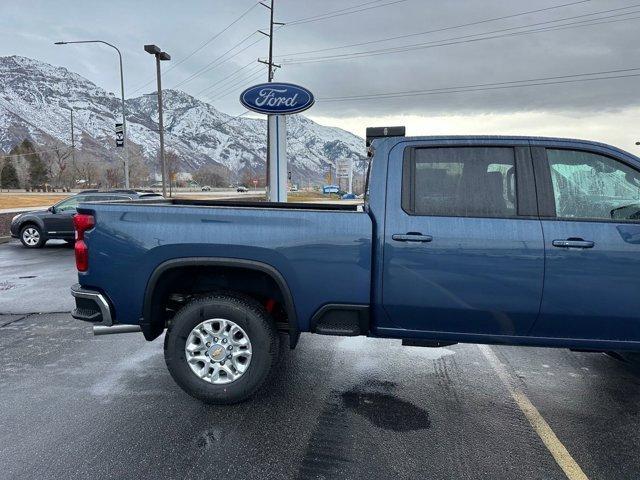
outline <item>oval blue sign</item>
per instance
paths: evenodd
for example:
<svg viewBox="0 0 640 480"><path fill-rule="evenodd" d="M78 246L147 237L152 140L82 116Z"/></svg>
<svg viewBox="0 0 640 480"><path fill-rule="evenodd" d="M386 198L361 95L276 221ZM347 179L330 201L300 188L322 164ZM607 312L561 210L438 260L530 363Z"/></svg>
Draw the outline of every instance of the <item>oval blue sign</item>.
<svg viewBox="0 0 640 480"><path fill-rule="evenodd" d="M241 103L248 109L259 113L268 114L288 114L299 113L309 108L313 105L315 100L313 94L305 88L294 84L273 82L256 85L245 90L240 96Z"/></svg>

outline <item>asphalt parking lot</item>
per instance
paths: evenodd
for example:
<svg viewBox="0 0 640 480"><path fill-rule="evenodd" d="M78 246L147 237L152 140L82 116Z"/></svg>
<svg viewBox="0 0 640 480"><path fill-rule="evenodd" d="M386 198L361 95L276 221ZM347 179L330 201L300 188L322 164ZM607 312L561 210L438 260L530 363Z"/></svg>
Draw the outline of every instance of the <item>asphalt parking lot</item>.
<svg viewBox="0 0 640 480"><path fill-rule="evenodd" d="M72 250L59 245L31 252L11 242L0 247L0 478L122 478L337 479L633 479L640 478L640 372L605 355L546 349L461 345L436 349L403 347L396 341L303 335L297 350L285 353L276 378L258 397L233 407L207 407L182 392L173 382L164 365L161 339L147 344L139 333L93 338L88 327L70 318L68 287L75 279ZM568 472L564 449L579 469ZM525 398L540 417L531 417Z"/></svg>
<svg viewBox="0 0 640 480"><path fill-rule="evenodd" d="M65 241L57 240L48 241L44 249L33 250L25 249L18 240L13 240L8 243L0 244L0 314L7 314L50 313L55 312L68 312L73 308L74 302L69 293L69 286L77 282L77 275L73 258L73 250Z"/></svg>

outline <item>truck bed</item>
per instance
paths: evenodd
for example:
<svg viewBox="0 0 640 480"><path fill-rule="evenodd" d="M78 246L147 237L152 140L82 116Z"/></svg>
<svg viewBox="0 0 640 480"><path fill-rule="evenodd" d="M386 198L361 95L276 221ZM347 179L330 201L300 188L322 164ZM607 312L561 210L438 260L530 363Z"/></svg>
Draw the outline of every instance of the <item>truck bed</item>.
<svg viewBox="0 0 640 480"><path fill-rule="evenodd" d="M86 233L89 256L89 270L79 275L82 286L100 288L116 307L115 319L118 323L138 324L143 313L143 300L147 283L155 270L164 263L178 259L200 258L241 259L272 267L285 279L293 297L300 330L308 331L310 318L319 309L329 303L369 305L370 295L373 225L368 213L357 211L357 205L344 205L196 200L175 200L80 203L77 211L95 216L95 227Z"/></svg>

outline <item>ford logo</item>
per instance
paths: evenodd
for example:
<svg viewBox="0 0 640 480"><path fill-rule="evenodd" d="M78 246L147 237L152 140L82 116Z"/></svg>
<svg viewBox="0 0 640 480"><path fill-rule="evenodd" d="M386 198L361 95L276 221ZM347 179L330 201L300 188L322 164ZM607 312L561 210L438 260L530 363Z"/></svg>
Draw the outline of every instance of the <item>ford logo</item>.
<svg viewBox="0 0 640 480"><path fill-rule="evenodd" d="M273 82L256 85L245 90L240 96L241 103L248 109L259 113L268 114L289 114L298 113L308 109L314 104L314 96L310 91L303 87L294 84Z"/></svg>

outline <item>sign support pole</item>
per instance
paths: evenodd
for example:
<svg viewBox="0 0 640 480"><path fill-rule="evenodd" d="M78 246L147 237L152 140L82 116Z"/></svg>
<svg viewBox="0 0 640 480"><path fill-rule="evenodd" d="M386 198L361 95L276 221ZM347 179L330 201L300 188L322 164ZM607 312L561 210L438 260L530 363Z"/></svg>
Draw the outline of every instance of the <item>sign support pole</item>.
<svg viewBox="0 0 640 480"><path fill-rule="evenodd" d="M269 155L270 161L268 167L268 200L272 202L287 202L287 166L286 143L286 115L268 115L269 151Z"/></svg>
<svg viewBox="0 0 640 480"><path fill-rule="evenodd" d="M287 195L289 174L287 160L286 121L287 115L300 113L311 107L314 103L314 95L304 87L288 83L270 82L250 87L241 93L240 102L249 110L268 115L267 128L267 163L266 167L267 189L267 199L271 202L287 202Z"/></svg>

